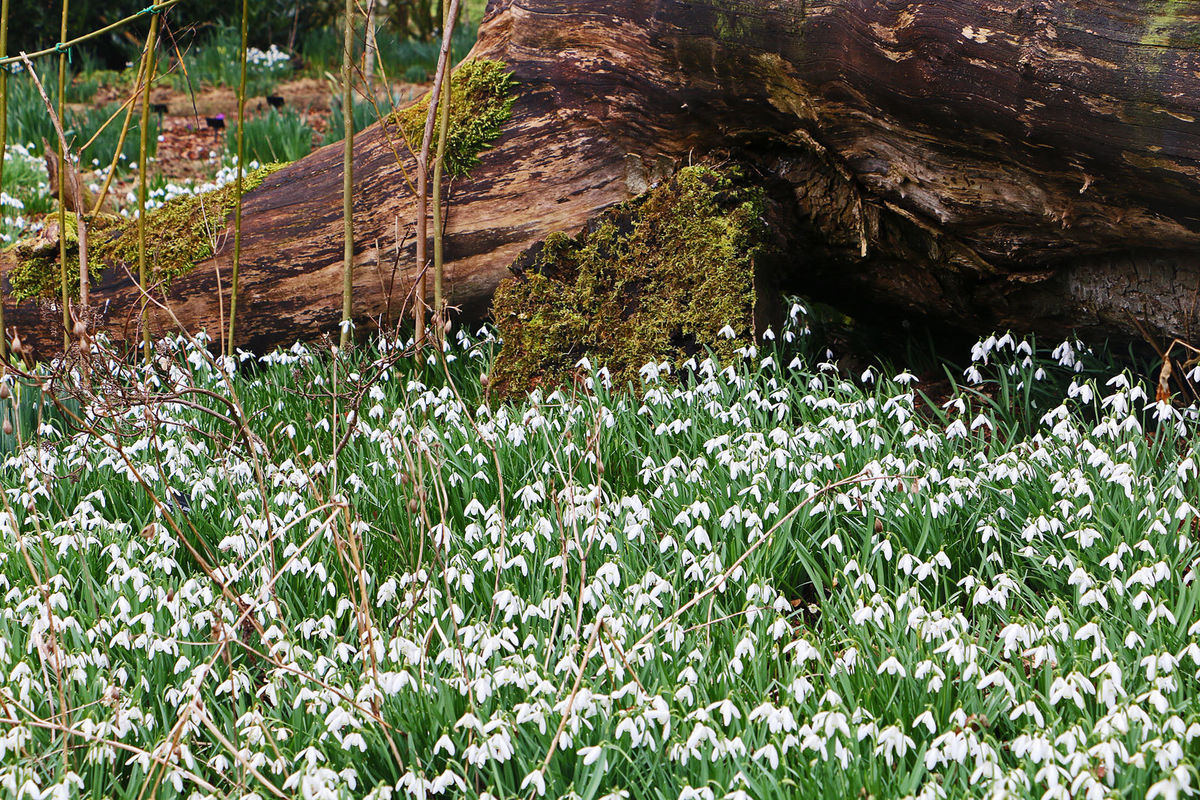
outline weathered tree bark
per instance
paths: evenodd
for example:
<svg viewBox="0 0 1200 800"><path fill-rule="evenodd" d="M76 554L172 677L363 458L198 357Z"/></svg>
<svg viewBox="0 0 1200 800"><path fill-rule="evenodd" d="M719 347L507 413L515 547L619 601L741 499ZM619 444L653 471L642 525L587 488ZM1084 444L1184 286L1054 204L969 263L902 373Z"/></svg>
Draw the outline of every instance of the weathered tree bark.
<svg viewBox="0 0 1200 800"><path fill-rule="evenodd" d="M742 161L769 189L786 258L779 282L843 307L926 317L978 330L1004 327L1060 333L1072 328L1105 335L1196 338L1200 274L1200 5L1157 0L506 0L492 0L474 55L506 61L519 81L518 97L505 133L470 175L451 188L445 247L447 299L473 319L485 314L491 293L518 252L556 229L573 231L603 208L640 191L692 158ZM273 175L245 199L238 346L259 349L336 330L339 315L341 158L338 147L327 147ZM416 275L411 230L416 202L377 125L356 139L356 311L366 318L396 317ZM213 258L174 283L168 300L181 323L218 334L218 267L226 281L231 240ZM91 295L118 336L136 319L137 288L124 270L112 269ZM48 348L58 333L27 304L8 310L7 320ZM171 330L170 320L158 313L157 330Z"/></svg>

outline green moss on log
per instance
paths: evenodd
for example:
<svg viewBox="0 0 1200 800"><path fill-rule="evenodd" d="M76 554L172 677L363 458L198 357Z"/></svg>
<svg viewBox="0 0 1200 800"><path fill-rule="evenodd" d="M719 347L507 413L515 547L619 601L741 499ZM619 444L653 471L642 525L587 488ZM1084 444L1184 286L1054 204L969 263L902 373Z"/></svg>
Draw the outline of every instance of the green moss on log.
<svg viewBox="0 0 1200 800"><path fill-rule="evenodd" d="M1194 50L1200 47L1200 31L1197 24L1200 19L1200 12L1191 0L1156 0L1147 4L1145 15L1145 30L1140 43L1147 46ZM1158 73L1160 66L1156 60L1152 60L1150 66L1152 73Z"/></svg>
<svg viewBox="0 0 1200 800"><path fill-rule="evenodd" d="M451 79L451 107L444 165L445 172L451 176L463 176L479 163L479 154L494 142L511 116L516 81L503 62L490 60L467 61L453 71ZM420 152L429 103L429 94L408 108L392 113L388 123L398 124L412 152Z"/></svg>
<svg viewBox="0 0 1200 800"><path fill-rule="evenodd" d="M741 343L720 334L728 324L743 343L753 332L755 260L763 243L763 193L746 185L738 171L696 166L683 169L667 183L606 212L575 238L558 232L527 251L511 267L515 276L502 282L493 298L493 316L504 343L491 374L491 385L499 398L516 397L538 386L548 389L569 383L577 377L576 363L585 355L596 365L607 365L616 386L637 381L642 365L667 360L677 364L708 349L727 359Z"/></svg>
<svg viewBox="0 0 1200 800"><path fill-rule="evenodd" d="M17 258L17 267L8 275L12 294L18 301L34 297L58 298L61 294L59 260L60 254L58 216L56 212L46 215L44 228L37 236L16 243L10 248ZM67 212L65 216L65 236L67 244L67 286L73 297L78 295L78 274L79 270L77 221L75 213ZM103 266L92 260L89 264L89 271L93 281L99 279ZM101 224L111 224L111 218L106 216L101 219Z"/></svg>
<svg viewBox="0 0 1200 800"><path fill-rule="evenodd" d="M236 207L235 183L205 193L178 197L147 213L146 236L147 258L153 282L166 282L191 270L195 264L212 256L214 239L224 230ZM18 302L36 298L53 299L60 295L57 230L55 225L53 234L17 243L14 247L17 263L9 277L13 296ZM100 278L106 265L122 264L135 270L138 258L138 224L136 219L126 220L106 216L94 219L89 232L89 272L94 283ZM77 276L67 282L73 298L78 296L78 241L76 216L68 213L66 231L68 250L68 276ZM267 176L286 165L268 164L243 176L243 194L258 187ZM47 219L52 223L56 214Z"/></svg>

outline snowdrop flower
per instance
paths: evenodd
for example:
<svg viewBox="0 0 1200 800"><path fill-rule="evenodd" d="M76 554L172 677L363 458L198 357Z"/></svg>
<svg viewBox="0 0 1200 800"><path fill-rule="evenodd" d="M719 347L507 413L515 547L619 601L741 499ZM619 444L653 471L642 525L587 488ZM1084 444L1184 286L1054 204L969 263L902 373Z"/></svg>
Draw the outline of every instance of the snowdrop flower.
<svg viewBox="0 0 1200 800"><path fill-rule="evenodd" d="M599 745L581 748L577 752L582 758L582 762L584 766L589 766L595 763L603 754L603 747Z"/></svg>
<svg viewBox="0 0 1200 800"><path fill-rule="evenodd" d="M897 758L903 758L909 750L915 748L915 742L909 737L897 726L891 725L880 731L876 740L875 755L882 755L887 765L891 768Z"/></svg>
<svg viewBox="0 0 1200 800"><path fill-rule="evenodd" d="M1156 798L1163 798L1163 800L1176 800L1180 797L1188 797L1196 792L1191 785L1193 767L1182 765L1174 769L1168 777L1153 784L1149 789L1146 795L1147 800L1156 800Z"/></svg>
<svg viewBox="0 0 1200 800"><path fill-rule="evenodd" d="M538 797L545 796L546 788L543 770L539 769L531 772L526 775L521 784L521 790L523 791L533 786L532 790Z"/></svg>
<svg viewBox="0 0 1200 800"><path fill-rule="evenodd" d="M914 729L921 725L925 726L930 734L936 732L936 724L930 710L926 709L923 713L917 716L913 721L911 727Z"/></svg>

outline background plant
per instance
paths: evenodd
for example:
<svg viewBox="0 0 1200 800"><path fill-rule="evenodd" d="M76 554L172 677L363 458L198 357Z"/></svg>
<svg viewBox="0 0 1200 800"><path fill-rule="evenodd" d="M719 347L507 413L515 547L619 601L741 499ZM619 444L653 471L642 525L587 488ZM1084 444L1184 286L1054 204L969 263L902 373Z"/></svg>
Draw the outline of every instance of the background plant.
<svg viewBox="0 0 1200 800"><path fill-rule="evenodd" d="M230 87L236 89L240 82L240 62L241 40L239 29L232 27L220 27L189 49L184 56L186 72L192 81L199 85ZM266 50L251 46L247 53L247 96L258 97L272 94L279 83L292 74L291 56L272 43Z"/></svg>
<svg viewBox="0 0 1200 800"><path fill-rule="evenodd" d="M340 141L345 138L345 121L342 109L342 101L340 97L334 97L331 102L331 112L323 138L323 144L328 144ZM376 109L369 102L354 102L353 109L354 131L358 133L376 121Z"/></svg>
<svg viewBox="0 0 1200 800"><path fill-rule="evenodd" d="M18 74L9 77L9 141L28 146L31 152L41 155L44 141L54 146L56 135L46 109L31 80ZM96 108L72 108L67 111L65 128L75 147L82 146L99 133L94 142L83 154L82 163L86 167L110 164L119 137L123 112L111 124L104 125L122 104L115 102ZM137 162L139 124L135 115L121 152L122 156L119 165L124 167ZM159 127L157 117L151 120L151 134L148 144L151 155L156 152ZM52 71L48 76L41 76L44 82L56 80Z"/></svg>
<svg viewBox="0 0 1200 800"><path fill-rule="evenodd" d="M53 206L53 200L49 193L48 177L45 165L39 154L21 145L10 144L7 148L4 166L4 189L0 197L0 242L5 246L12 243L35 217L49 212Z"/></svg>
<svg viewBox="0 0 1200 800"><path fill-rule="evenodd" d="M400 77L409 82L421 83L432 80L437 65L440 42L436 39L425 40L408 36L394 28L384 28L379 31L377 38L379 57L387 67L389 75ZM477 35L477 25L464 25L453 32L452 45L452 64L456 65L464 58L476 41Z"/></svg>
<svg viewBox="0 0 1200 800"><path fill-rule="evenodd" d="M68 119L74 136L73 143L78 148L90 141L90 145L81 151L81 163L86 167L107 168L117 150L124 113L121 103L115 102L99 107L70 112ZM118 156L118 169L126 171L132 166L139 163L140 119L135 115L131 122ZM158 116L153 114L148 120L149 126L147 143L148 157L153 158L157 153L160 128Z"/></svg>
<svg viewBox="0 0 1200 800"><path fill-rule="evenodd" d="M43 141L54 143L55 139L54 127L46 112L46 108L33 83L27 76L18 72L8 77L8 141L26 145L33 145L40 154ZM49 71L48 78L51 82L45 85L56 83L55 72Z"/></svg>
<svg viewBox="0 0 1200 800"><path fill-rule="evenodd" d="M378 57L385 66L389 77L415 83L423 83L431 80L436 67L440 42L436 39L414 37L404 30L386 26L379 29L377 35ZM308 74L317 77L336 72L339 65L342 45L340 29L330 27L308 30L299 40L296 51L304 60ZM476 41L477 25L464 24L455 30L453 38L453 55L455 65L464 58ZM365 34L360 28L355 37L357 54L361 59L361 49Z"/></svg>
<svg viewBox="0 0 1200 800"><path fill-rule="evenodd" d="M329 0L259 0L251 10L250 39L252 45L265 49L272 43L286 43L294 33L330 24L336 14L337 6ZM207 37L224 28L234 26L240 18L240 9L223 0L190 0L185 8L175 10L167 16L167 24L184 47L196 36ZM32 51L58 41L59 23L57 9L41 3L27 3L22 8L22 25L11 32L10 52ZM68 26L71 31L96 30L120 18L134 14L147 5L140 0L81 0L71 4ZM119 70L127 61L136 60L141 48L118 30L94 41L88 49L99 65Z"/></svg>
<svg viewBox="0 0 1200 800"><path fill-rule="evenodd" d="M272 109L266 113L246 119L244 148L248 161L257 161L261 163L288 162L296 160L312 151L312 140L316 133L299 113L291 109ZM236 124L232 124L228 133L228 140L233 141L237 133ZM233 156L227 153L227 160Z"/></svg>

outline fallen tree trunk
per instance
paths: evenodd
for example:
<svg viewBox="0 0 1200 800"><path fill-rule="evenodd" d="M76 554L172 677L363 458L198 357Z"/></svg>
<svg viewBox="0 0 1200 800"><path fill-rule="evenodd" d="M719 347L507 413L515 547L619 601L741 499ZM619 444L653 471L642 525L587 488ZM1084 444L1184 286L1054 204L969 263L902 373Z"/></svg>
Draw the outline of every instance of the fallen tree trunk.
<svg viewBox="0 0 1200 800"><path fill-rule="evenodd" d="M1117 0L804 0L559 0L492 0L472 57L503 60L517 78L516 101L500 139L450 191L446 236L447 293L464 315L477 320L516 254L555 230L575 231L602 209L646 189L692 159L736 160L762 180L786 260L777 282L845 308L926 317L981 331L997 327L1129 337L1193 338L1200 274L1200 9L1184 4ZM237 346L260 349L334 331L341 312L341 156L332 145L271 175L246 197ZM355 140L355 311L361 320L395 318L417 275L411 229L416 202L406 182L414 161L401 145L399 160L378 124ZM181 324L217 335L230 269L231 235L210 258L172 283L168 301ZM126 271L114 266L91 294L112 334L132 339L139 293ZM29 302L7 310L6 320L44 348L52 348L60 332ZM162 312L152 316L156 332L172 330L174 323Z"/></svg>

